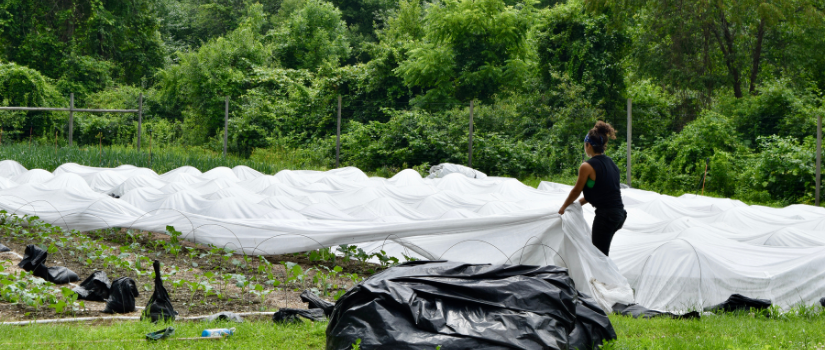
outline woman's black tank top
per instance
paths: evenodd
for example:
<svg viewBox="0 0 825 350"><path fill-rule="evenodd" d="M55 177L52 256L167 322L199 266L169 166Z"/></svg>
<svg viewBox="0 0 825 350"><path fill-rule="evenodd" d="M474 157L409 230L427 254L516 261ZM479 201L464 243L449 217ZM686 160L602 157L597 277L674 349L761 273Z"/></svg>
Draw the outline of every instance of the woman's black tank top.
<svg viewBox="0 0 825 350"><path fill-rule="evenodd" d="M587 161L595 171L596 178L595 185L591 188L585 187L583 190L584 198L597 209L605 208L623 208L623 204L621 195L619 169L612 159L604 155L599 155L591 158Z"/></svg>

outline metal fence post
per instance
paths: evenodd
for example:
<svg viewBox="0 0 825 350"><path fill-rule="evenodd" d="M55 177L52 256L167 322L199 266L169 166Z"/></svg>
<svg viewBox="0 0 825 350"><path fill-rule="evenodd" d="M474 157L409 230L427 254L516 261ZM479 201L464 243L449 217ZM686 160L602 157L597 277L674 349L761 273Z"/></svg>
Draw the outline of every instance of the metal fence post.
<svg viewBox="0 0 825 350"><path fill-rule="evenodd" d="M468 160L468 167L472 168L473 141L473 120L474 104L474 100L471 100L469 110L469 125Z"/></svg>
<svg viewBox="0 0 825 350"><path fill-rule="evenodd" d="M228 118L229 102L229 98L227 95L225 98L225 119L224 130L223 151L223 156L225 159L227 151L228 127Z"/></svg>
<svg viewBox="0 0 825 350"><path fill-rule="evenodd" d="M70 148L73 144L73 128L74 98L74 94L70 92L70 98L69 119L68 141L68 144Z"/></svg>
<svg viewBox="0 0 825 350"><path fill-rule="evenodd" d="M817 135L816 158L816 178L815 201L815 206L820 206L821 182L822 144L822 116L820 115L817 119Z"/></svg>
<svg viewBox="0 0 825 350"><path fill-rule="evenodd" d="M342 96L338 94L337 117L336 140L336 168L340 167L340 143L341 121L341 116Z"/></svg>
<svg viewBox="0 0 825 350"><path fill-rule="evenodd" d="M632 99L628 97L627 104L627 172L626 177L628 187L632 187L631 180L631 154L632 132Z"/></svg>
<svg viewBox="0 0 825 350"><path fill-rule="evenodd" d="M139 152L141 149L142 121L143 103L143 95L142 92L139 96L138 116L139 118L138 122L137 135L137 148Z"/></svg>

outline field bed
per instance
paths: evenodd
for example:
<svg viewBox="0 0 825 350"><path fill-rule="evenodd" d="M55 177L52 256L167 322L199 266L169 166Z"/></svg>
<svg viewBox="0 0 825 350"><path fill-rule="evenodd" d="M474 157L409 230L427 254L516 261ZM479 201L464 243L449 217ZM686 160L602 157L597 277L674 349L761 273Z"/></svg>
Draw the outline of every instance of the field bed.
<svg viewBox="0 0 825 350"><path fill-rule="evenodd" d="M4 215L7 224L0 226L0 242L14 251L0 254L0 265L4 266L0 281L4 299L0 303L0 321L8 321L53 318L103 316L104 302L74 301L62 287L70 289L95 271L105 271L111 281L119 277L130 277L136 281L140 294L135 301L139 309L132 313L118 316L139 316L153 289L152 260L159 260L165 287L170 293L174 307L181 316L206 315L222 311L244 312L273 311L283 307L307 308L298 295L308 288L330 301L381 267L370 263L337 257L329 251L271 256L248 256L233 254L220 248L199 246L185 241L176 241L174 230L171 236L163 233L138 232L122 229L113 229L88 232L66 232L59 228L34 221L25 224L23 220ZM65 266L78 274L80 281L68 285L56 286L23 272L18 265L28 244L34 244L50 251L46 266ZM54 306L62 301L67 304L61 311Z"/></svg>

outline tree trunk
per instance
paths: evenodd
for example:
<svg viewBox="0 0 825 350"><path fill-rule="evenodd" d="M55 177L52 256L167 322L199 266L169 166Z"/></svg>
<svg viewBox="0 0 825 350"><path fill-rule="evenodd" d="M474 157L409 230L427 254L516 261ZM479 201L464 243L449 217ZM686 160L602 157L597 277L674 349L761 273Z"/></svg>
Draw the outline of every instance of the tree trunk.
<svg viewBox="0 0 825 350"><path fill-rule="evenodd" d="M765 21L763 17L760 21L758 29L756 45L754 49L753 55L753 59L751 71L749 93L751 94L755 94L755 90L758 73L759 69L761 52L765 29Z"/></svg>
<svg viewBox="0 0 825 350"><path fill-rule="evenodd" d="M705 91L703 101L707 106L710 102L713 91L714 88L712 79L708 79L709 74L713 71L710 55L710 50L711 40L710 33L711 29L709 24L707 22L702 26L703 32L703 60L702 73L705 86Z"/></svg>
<svg viewBox="0 0 825 350"><path fill-rule="evenodd" d="M720 26L724 36L724 41L715 29L713 32L721 48L725 61L725 63L731 76L734 90L734 95L737 99L743 97L741 86L741 75L735 63L735 49L732 36L729 29L728 23L722 10L720 8Z"/></svg>

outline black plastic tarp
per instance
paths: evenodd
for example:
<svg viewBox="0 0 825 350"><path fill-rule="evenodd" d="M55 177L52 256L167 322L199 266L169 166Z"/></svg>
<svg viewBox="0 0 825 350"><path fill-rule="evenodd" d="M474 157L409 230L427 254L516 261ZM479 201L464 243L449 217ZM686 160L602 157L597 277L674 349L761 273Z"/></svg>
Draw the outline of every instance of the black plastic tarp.
<svg viewBox="0 0 825 350"><path fill-rule="evenodd" d="M101 271L95 271L90 276L80 283L78 287L74 288L73 291L78 294L78 299L82 300L97 301L104 301L109 297L111 284L105 272Z"/></svg>
<svg viewBox="0 0 825 350"><path fill-rule="evenodd" d="M135 297L140 296L135 282L131 277L121 277L116 279L112 282L109 297L106 301L106 308L101 312L108 313L129 313L135 311Z"/></svg>
<svg viewBox="0 0 825 350"><path fill-rule="evenodd" d="M362 348L414 349L488 349L590 349L606 340L615 339L616 335L607 316L591 298L577 291L565 268L553 266L495 265L479 265L439 261L417 261L400 265L377 274L347 292L335 305L326 332L328 350L348 349L360 338Z"/></svg>
<svg viewBox="0 0 825 350"><path fill-rule="evenodd" d="M300 323L302 318L311 321L324 321L326 318L322 309L315 308L313 309L304 309L282 308L273 314L273 322L278 323Z"/></svg>
<svg viewBox="0 0 825 350"><path fill-rule="evenodd" d="M717 312L749 311L752 308L758 310L767 309L772 305L771 301L766 299L757 299L751 298L738 294L733 294L725 301L719 304L705 308L704 311Z"/></svg>
<svg viewBox="0 0 825 350"><path fill-rule="evenodd" d="M46 267L48 252L35 245L28 245L25 250L23 260L17 265L27 272L31 272L35 276L40 277L47 281L57 284L65 284L78 281L79 279L78 275L74 272L65 267Z"/></svg>
<svg viewBox="0 0 825 350"><path fill-rule="evenodd" d="M319 309L323 310L324 315L328 317L330 316L334 308L335 304L328 301L322 299L318 296L313 293L309 290L305 290L300 296L302 301L308 304L308 309Z"/></svg>
<svg viewBox="0 0 825 350"><path fill-rule="evenodd" d="M151 319L152 322L156 322L159 320L169 321L175 319L178 313L172 306L170 297L162 283L162 278L160 268L160 262L156 259L153 263L153 267L155 272L154 289L152 296L151 296L143 313L142 317Z"/></svg>

